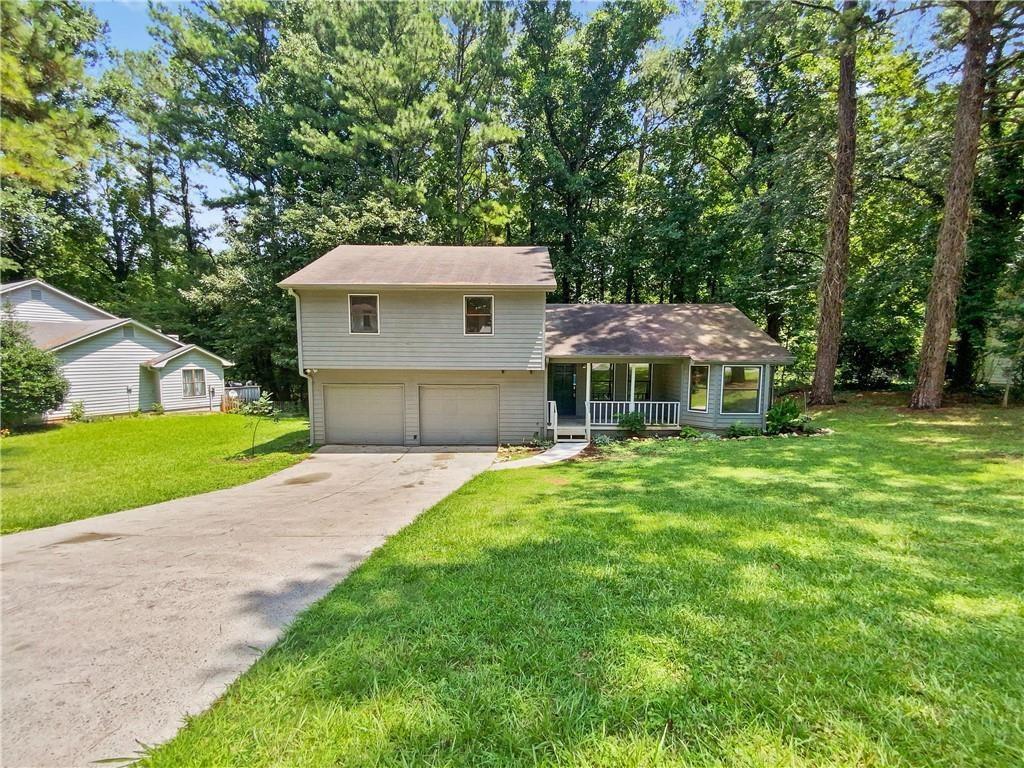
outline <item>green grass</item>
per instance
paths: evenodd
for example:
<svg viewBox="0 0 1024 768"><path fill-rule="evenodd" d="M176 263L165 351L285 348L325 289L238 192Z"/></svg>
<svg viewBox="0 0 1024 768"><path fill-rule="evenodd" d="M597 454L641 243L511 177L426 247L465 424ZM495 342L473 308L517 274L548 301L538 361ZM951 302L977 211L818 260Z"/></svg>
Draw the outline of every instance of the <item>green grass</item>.
<svg viewBox="0 0 1024 768"><path fill-rule="evenodd" d="M0 485L2 489L1 533L8 533L57 524L236 485L260 478L297 462L308 452L307 421L293 418L259 424L255 459L244 458L252 439L243 416L219 414L143 416L55 426L6 437L0 441Z"/></svg>
<svg viewBox="0 0 1024 768"><path fill-rule="evenodd" d="M332 593L301 616L282 639L209 710L144 761L151 766L567 765L572 766L1020 766L1024 751L1024 409L958 408L930 416L877 405L850 405L823 413L818 422L837 431L829 437L744 441L628 443L608 449L603 458L544 468L482 474L392 539Z"/></svg>

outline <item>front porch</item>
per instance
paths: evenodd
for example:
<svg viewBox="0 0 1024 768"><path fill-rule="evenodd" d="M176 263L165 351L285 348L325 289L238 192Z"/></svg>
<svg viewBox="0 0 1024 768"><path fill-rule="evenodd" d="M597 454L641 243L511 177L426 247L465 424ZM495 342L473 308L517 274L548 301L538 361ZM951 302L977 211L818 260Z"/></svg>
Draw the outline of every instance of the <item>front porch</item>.
<svg viewBox="0 0 1024 768"><path fill-rule="evenodd" d="M633 359L622 360L594 359L583 361L551 361L548 372L547 428L555 441L590 439L594 430L617 430L619 416L634 412L641 414L647 428L653 430L674 430L680 427L683 370L684 360L660 361Z"/></svg>

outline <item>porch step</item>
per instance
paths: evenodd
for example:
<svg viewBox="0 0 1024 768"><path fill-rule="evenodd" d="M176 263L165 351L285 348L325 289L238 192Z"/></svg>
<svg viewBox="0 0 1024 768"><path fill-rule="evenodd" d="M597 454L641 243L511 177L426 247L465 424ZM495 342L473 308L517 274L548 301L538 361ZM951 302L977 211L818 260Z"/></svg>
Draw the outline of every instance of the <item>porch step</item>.
<svg viewBox="0 0 1024 768"><path fill-rule="evenodd" d="M556 429L555 442L565 442L590 441L585 426L560 426Z"/></svg>

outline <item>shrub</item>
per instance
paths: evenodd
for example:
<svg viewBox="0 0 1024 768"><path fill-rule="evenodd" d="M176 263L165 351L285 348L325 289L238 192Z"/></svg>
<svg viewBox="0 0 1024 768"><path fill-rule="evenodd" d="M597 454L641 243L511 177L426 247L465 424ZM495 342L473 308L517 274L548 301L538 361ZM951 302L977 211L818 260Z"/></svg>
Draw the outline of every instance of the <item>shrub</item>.
<svg viewBox="0 0 1024 768"><path fill-rule="evenodd" d="M738 421L732 423L726 431L726 437L731 438L735 438L752 436L756 436L762 434L760 428L752 425L748 425Z"/></svg>
<svg viewBox="0 0 1024 768"><path fill-rule="evenodd" d="M690 426L683 426L680 431L680 437L686 439L699 439L702 435L701 431L694 427Z"/></svg>
<svg viewBox="0 0 1024 768"><path fill-rule="evenodd" d="M619 414L617 418L617 424L618 428L633 436L639 435L643 433L645 429L645 425L643 415L638 412L635 411Z"/></svg>
<svg viewBox="0 0 1024 768"><path fill-rule="evenodd" d="M605 446L610 445L613 441L612 437L606 434L602 433L595 436L592 441L594 445L599 446Z"/></svg>
<svg viewBox="0 0 1024 768"><path fill-rule="evenodd" d="M0 395L0 419L5 424L18 424L58 407L64 401L70 385L61 372L59 361L54 354L35 348L23 325L7 318L0 329L0 367L3 379Z"/></svg>
<svg viewBox="0 0 1024 768"><path fill-rule="evenodd" d="M80 400L72 402L72 403L69 409L68 420L76 422L84 421L86 417L84 402Z"/></svg>
<svg viewBox="0 0 1024 768"><path fill-rule="evenodd" d="M240 404L236 412L247 417L252 428L252 438L250 452L250 458L255 456L255 443L258 426L263 419L270 419L276 422L280 420L281 412L277 409L268 392L263 391L258 399Z"/></svg>
<svg viewBox="0 0 1024 768"><path fill-rule="evenodd" d="M152 406L151 412L155 415L163 415L165 411L164 407L161 403L157 403Z"/></svg>
<svg viewBox="0 0 1024 768"><path fill-rule="evenodd" d="M802 409L796 400L789 398L782 400L771 407L766 414L766 421L765 432L770 435L776 435L786 433L803 431L810 421L810 417L802 413Z"/></svg>

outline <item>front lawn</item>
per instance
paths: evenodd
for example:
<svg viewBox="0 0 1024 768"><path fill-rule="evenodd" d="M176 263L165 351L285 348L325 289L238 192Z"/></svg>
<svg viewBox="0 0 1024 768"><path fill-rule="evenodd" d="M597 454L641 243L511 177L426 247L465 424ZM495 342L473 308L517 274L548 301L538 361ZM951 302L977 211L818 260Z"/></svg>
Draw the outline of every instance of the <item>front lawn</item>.
<svg viewBox="0 0 1024 768"><path fill-rule="evenodd" d="M251 441L246 419L237 415L215 414L125 417L91 423L66 424L4 437L1 443L0 486L2 490L2 534L47 526L241 484L270 474L300 460L308 451L308 431L305 419L288 418L276 423L265 421L258 427L255 459L242 458Z"/></svg>
<svg viewBox="0 0 1024 768"><path fill-rule="evenodd" d="M604 458L544 468L483 474L400 533L311 610L214 706L144 761L151 766L569 765L574 766L1020 766L1024 752L1024 411L982 407L919 415L879 405L850 405L824 412L818 421L836 434L808 439L629 443L604 450Z"/></svg>

